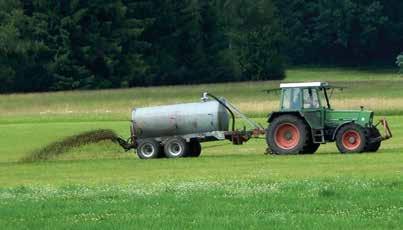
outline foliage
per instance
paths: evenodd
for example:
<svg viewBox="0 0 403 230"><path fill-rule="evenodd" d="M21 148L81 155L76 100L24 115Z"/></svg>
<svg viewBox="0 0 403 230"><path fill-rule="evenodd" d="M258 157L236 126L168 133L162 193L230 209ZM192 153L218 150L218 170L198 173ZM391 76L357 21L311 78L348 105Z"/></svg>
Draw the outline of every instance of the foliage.
<svg viewBox="0 0 403 230"><path fill-rule="evenodd" d="M22 1L22 5L3 2L12 10L1 7L0 11L3 16L0 26L0 32L4 46L1 50L0 58L5 59L0 78L9 81L0 91L36 91L87 88L105 88L127 86L137 78L143 76L148 67L141 58L142 48L150 46L139 38L148 20L134 18L137 1L128 0L104 1L100 0L92 1L61 1L39 0L37 1Z"/></svg>
<svg viewBox="0 0 403 230"><path fill-rule="evenodd" d="M401 15L403 4L402 0L346 0L342 1L326 0L259 0L255 1L239 0L91 0L58 1L46 0L0 0L0 93L13 92L108 88L157 85L186 84L212 82L283 79L285 65L391 66L397 53L401 52L401 42L403 38L403 23Z"/></svg>
<svg viewBox="0 0 403 230"><path fill-rule="evenodd" d="M400 72L403 73L403 54L402 54L398 56L396 62L396 63L400 69Z"/></svg>
<svg viewBox="0 0 403 230"><path fill-rule="evenodd" d="M272 53L272 57L264 57L266 61L262 64L256 60L242 58L242 64L265 69L251 74L246 70L240 71L238 55L228 49L228 37L221 28L219 17L220 13L212 0L186 0L182 1L164 0L115 0L111 1L101 0L90 1L86 0L74 1L28 0L20 1L2 0L0 12L0 37L3 46L0 50L1 69L0 74L1 85L0 92L61 90L128 87L145 85L178 84L261 79L264 74L266 79L283 72L283 65L271 64L269 69L268 63L277 58L277 51ZM270 25L270 18L265 18L261 22ZM246 37L243 49L248 42L251 38Z"/></svg>
<svg viewBox="0 0 403 230"><path fill-rule="evenodd" d="M22 8L17 2L10 0L2 0L0 3L0 78L1 81L0 92L11 91L40 91L48 89L50 87L52 80L46 70L46 65L49 59L49 47L40 39L35 39L35 37L42 37L44 28L42 23L25 15Z"/></svg>
<svg viewBox="0 0 403 230"><path fill-rule="evenodd" d="M282 16L282 22L287 38L286 55L291 63L295 64L338 65L386 65L391 66L392 61L395 57L396 53L400 52L403 36L403 23L401 15L403 8L403 2L399 0L362 0L358 1L348 0L341 1L325 0L275 0L277 6Z"/></svg>
<svg viewBox="0 0 403 230"><path fill-rule="evenodd" d="M282 54L281 50L283 46L284 37L281 31L275 7L271 1L264 0L254 1L256 2L252 6L248 6L245 1L241 1L241 4L237 7L240 9L239 18L241 18L241 22L239 26L238 40L240 48L239 54L241 67L245 74L246 78L254 80L281 79L284 77ZM269 24L266 22L272 22Z"/></svg>
<svg viewBox="0 0 403 230"><path fill-rule="evenodd" d="M135 78L145 73L147 66L141 58L141 52L148 44L141 41L140 36L147 20L134 18L137 1L125 1L117 0L112 2L100 0L92 1L69 1L64 3L44 0L44 4L34 3L33 8L34 13L33 17L46 18L48 34L41 37L46 37L52 49L54 61L50 65L49 71L54 77L55 82L53 89L100 88L106 88L126 86Z"/></svg>

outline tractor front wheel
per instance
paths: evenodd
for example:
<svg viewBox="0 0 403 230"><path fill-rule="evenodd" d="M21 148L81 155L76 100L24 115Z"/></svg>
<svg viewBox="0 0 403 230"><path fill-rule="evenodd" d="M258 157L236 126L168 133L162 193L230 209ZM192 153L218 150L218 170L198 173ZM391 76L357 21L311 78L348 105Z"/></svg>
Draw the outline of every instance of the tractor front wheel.
<svg viewBox="0 0 403 230"><path fill-rule="evenodd" d="M372 139L379 139L368 144L366 151L371 152L377 152L381 145L382 140L380 139L381 135L381 134L377 128L375 127L371 127L373 128L369 128L369 132L371 140Z"/></svg>
<svg viewBox="0 0 403 230"><path fill-rule="evenodd" d="M338 132L336 136L336 143L337 147L341 154L342 153L361 153L365 151L368 149L369 143L369 139L367 133L364 128L356 124L350 124L343 126Z"/></svg>
<svg viewBox="0 0 403 230"><path fill-rule="evenodd" d="M282 115L273 120L270 124L266 135L266 139L270 152L274 154L284 155L291 154L297 154L302 153L306 151L308 146L311 142L310 133L308 126L302 119L296 116L292 115Z"/></svg>

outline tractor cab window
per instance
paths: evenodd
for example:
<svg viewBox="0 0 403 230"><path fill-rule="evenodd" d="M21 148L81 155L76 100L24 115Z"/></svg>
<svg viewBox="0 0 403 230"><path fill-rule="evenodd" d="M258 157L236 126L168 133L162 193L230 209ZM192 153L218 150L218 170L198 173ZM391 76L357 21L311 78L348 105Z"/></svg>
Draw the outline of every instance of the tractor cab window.
<svg viewBox="0 0 403 230"><path fill-rule="evenodd" d="M327 90L325 89L320 89L320 91L318 90L319 99L322 106L326 106L329 110L330 108L330 104L329 106L328 101L326 95L327 95L325 91Z"/></svg>
<svg viewBox="0 0 403 230"><path fill-rule="evenodd" d="M283 93L282 108L284 110L297 110L301 109L301 89L297 88L285 88L287 89L283 89Z"/></svg>
<svg viewBox="0 0 403 230"><path fill-rule="evenodd" d="M320 108L320 104L318 94L317 89L312 88L308 88L303 90L303 98L304 108L307 109L316 109Z"/></svg>

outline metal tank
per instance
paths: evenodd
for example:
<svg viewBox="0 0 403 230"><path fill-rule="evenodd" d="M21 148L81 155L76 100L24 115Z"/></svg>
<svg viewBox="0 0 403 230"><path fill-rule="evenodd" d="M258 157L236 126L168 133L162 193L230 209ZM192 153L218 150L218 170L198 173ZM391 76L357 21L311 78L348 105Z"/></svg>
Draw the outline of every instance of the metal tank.
<svg viewBox="0 0 403 230"><path fill-rule="evenodd" d="M197 134L218 131L228 131L229 123L229 116L225 107L216 101L204 101L206 102L171 105L133 109L132 113L132 117L134 132L138 139L175 136L193 134Z"/></svg>

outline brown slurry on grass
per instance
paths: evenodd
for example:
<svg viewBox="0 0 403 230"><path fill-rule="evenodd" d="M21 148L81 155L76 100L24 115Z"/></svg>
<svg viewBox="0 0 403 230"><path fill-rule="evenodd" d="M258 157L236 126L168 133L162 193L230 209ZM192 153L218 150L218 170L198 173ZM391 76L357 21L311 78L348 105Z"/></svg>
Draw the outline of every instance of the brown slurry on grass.
<svg viewBox="0 0 403 230"><path fill-rule="evenodd" d="M110 130L100 129L101 130L96 130L84 132L76 135L70 136L59 141L56 141L40 149L36 150L32 152L28 155L19 160L21 162L27 162L44 161L55 157L69 151L73 148L89 144L103 141L108 140L115 142L118 137L116 133Z"/></svg>

